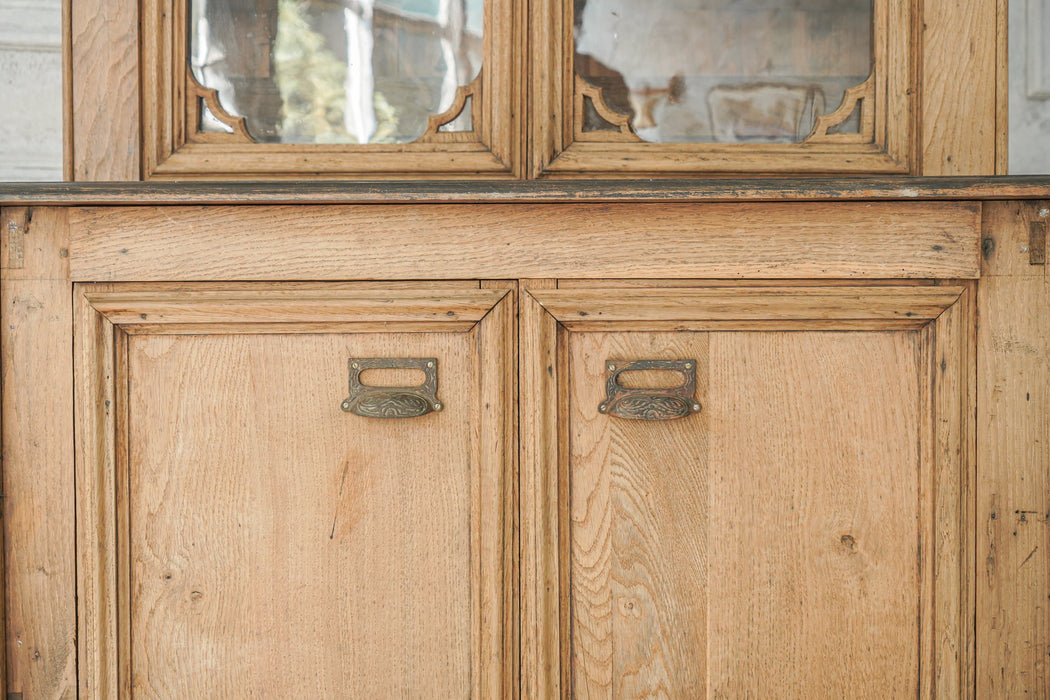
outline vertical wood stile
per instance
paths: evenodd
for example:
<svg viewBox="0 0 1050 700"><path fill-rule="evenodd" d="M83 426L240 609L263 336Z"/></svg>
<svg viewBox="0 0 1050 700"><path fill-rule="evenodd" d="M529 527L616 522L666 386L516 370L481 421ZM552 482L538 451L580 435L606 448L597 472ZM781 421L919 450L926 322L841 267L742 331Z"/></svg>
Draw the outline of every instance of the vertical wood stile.
<svg viewBox="0 0 1050 700"><path fill-rule="evenodd" d="M996 145L996 48L995 33L998 3L991 0L927 0L923 4L921 23L920 136L921 175L990 175L995 173Z"/></svg>
<svg viewBox="0 0 1050 700"><path fill-rule="evenodd" d="M90 698L116 698L119 690L117 616L118 584L115 540L117 535L115 466L116 442L115 346L113 325L93 308L85 296L83 287L77 287L74 294L74 349L76 461L78 648L77 658L79 693Z"/></svg>
<svg viewBox="0 0 1050 700"><path fill-rule="evenodd" d="M139 66L139 26L138 3L134 0L67 0L70 4L71 69L64 78L71 85L72 147L72 174L74 180L89 181L118 180L116 181L140 180Z"/></svg>
<svg viewBox="0 0 1050 700"><path fill-rule="evenodd" d="M518 535L517 364L517 302L514 287L505 282L484 281L481 288L509 290L507 294L495 305L479 326L480 405L481 457L479 470L483 480L481 492L482 511L493 525L487 530L482 527L481 546L485 560L481 565L499 576L494 580L482 583L482 627L488 652L481 657L484 678L480 698L516 698L519 692L516 681L519 667L517 642L518 598L517 550Z"/></svg>
<svg viewBox="0 0 1050 700"><path fill-rule="evenodd" d="M978 697L1027 697L1045 700L1050 696L1050 487L1050 297L1050 280L1046 265L1031 265L1028 248L1032 222L1050 222L1050 201L990 202L984 206L984 264L977 298L980 323L977 335L978 380L977 425L979 472L975 518L977 530L977 661L976 684Z"/></svg>
<svg viewBox="0 0 1050 700"><path fill-rule="evenodd" d="M5 683L0 688L26 697L68 697L76 692L76 631L72 413L73 409L71 288L68 271L68 232L65 208L8 208L0 212L0 279L0 346L2 350L2 436L3 454L2 494L3 556Z"/></svg>
<svg viewBox="0 0 1050 700"><path fill-rule="evenodd" d="M555 289L555 280L527 280L521 284L519 331L520 344L520 387L519 404L522 416L520 437L521 507L521 697L532 700L561 697L560 612L559 481L558 409L560 364L557 355L558 325L529 292L534 289Z"/></svg>

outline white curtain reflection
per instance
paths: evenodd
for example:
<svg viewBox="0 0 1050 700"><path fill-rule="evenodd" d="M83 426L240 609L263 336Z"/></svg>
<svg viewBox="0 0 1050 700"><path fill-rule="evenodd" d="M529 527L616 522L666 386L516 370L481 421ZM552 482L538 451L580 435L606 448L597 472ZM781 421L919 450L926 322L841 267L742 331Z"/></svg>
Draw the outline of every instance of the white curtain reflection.
<svg viewBox="0 0 1050 700"><path fill-rule="evenodd" d="M353 0L344 10L344 23L347 39L346 103L344 121L348 133L355 137L358 143L369 143L376 131L377 123L375 111L375 85L372 58L374 45L373 28L374 0Z"/></svg>

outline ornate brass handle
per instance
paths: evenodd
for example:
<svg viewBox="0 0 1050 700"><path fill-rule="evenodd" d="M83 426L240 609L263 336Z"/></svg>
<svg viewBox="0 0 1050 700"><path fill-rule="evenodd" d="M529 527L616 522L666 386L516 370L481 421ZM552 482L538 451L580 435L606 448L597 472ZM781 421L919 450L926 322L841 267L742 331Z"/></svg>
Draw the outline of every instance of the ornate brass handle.
<svg viewBox="0 0 1050 700"><path fill-rule="evenodd" d="M437 360L433 358L349 358L349 396L341 404L341 410L365 417L380 418L408 418L421 416L434 411L441 411L444 405L437 399ZM364 385L360 380L361 373L371 369L416 369L424 372L426 378L422 384L415 386L397 386L393 387Z"/></svg>
<svg viewBox="0 0 1050 700"><path fill-rule="evenodd" d="M671 420L685 417L701 410L701 405L694 397L696 385L695 377L696 361L691 359L663 360L640 360L628 361L611 359L606 361L606 399L599 405L598 412L626 419L645 420ZM668 370L680 373L684 381L678 386L666 388L628 388L619 384L619 376L622 372L639 370Z"/></svg>

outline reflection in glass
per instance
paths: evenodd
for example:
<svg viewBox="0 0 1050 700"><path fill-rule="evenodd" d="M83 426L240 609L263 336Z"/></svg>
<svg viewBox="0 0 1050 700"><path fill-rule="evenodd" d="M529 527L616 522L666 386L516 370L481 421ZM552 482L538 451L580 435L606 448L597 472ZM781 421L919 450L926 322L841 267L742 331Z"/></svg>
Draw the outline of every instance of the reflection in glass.
<svg viewBox="0 0 1050 700"><path fill-rule="evenodd" d="M1008 170L1010 174L1050 174L1050 0L1015 0L1009 3L1009 106L1009 145Z"/></svg>
<svg viewBox="0 0 1050 700"><path fill-rule="evenodd" d="M587 83L602 88L601 97L608 109L630 116L632 130L643 140L655 142L801 142L811 133L819 117L838 108L848 88L864 83L872 71L873 0L579 0L575 0L576 71ZM827 133L857 133L860 123L859 108ZM597 110L585 110L583 131L611 130L596 117Z"/></svg>
<svg viewBox="0 0 1050 700"><path fill-rule="evenodd" d="M191 0L190 63L195 78L205 87L217 90L222 108L231 115L245 117L249 133L258 141L293 143L408 143L425 134L430 115L445 112L455 101L458 90L478 77L482 60L482 0L202 0ZM231 130L211 113L202 114L201 129L213 131ZM443 127L442 131L470 130L470 115L465 113Z"/></svg>

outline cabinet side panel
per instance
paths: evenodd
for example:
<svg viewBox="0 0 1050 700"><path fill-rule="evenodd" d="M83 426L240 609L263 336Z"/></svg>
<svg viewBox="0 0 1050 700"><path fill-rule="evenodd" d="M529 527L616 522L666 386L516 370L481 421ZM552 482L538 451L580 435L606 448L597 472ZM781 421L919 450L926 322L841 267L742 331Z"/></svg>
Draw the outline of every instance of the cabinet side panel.
<svg viewBox="0 0 1050 700"><path fill-rule="evenodd" d="M76 610L75 595L72 388L71 289L61 251L67 246L64 211L58 209L5 209L0 214L5 249L0 314L2 321L2 373L3 517L5 576L7 691L27 698L72 697L76 687ZM20 254L12 256L10 246L22 247ZM8 268L18 258L18 268Z"/></svg>
<svg viewBox="0 0 1050 700"><path fill-rule="evenodd" d="M986 205L985 232L988 254L978 292L978 409L977 414L979 474L977 500L978 573L977 586L977 697L1050 697L1050 451L1050 284L1046 265L1030 265L1029 246L1034 224L1050 225L1050 202L999 202Z"/></svg>

